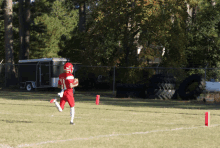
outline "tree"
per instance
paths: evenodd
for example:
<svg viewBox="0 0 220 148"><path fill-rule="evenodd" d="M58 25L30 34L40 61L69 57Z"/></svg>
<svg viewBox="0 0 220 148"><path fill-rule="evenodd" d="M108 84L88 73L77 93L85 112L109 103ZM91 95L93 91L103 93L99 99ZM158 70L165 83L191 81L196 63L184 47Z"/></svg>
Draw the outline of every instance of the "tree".
<svg viewBox="0 0 220 148"><path fill-rule="evenodd" d="M46 32L39 34L34 34L38 37L35 38L39 38L41 36L43 40L41 41L46 45L40 49L34 49L34 51L40 50L38 52L32 53L32 56L42 56L42 52L44 57L58 57L58 52L60 51L60 47L58 46L58 42L59 44L61 38L69 38L70 36L70 32L77 26L78 20L78 15L76 10L72 9L68 9L64 1L63 1L55 0L51 6L51 8L50 13L46 14L42 14L41 16L37 16L35 19L35 23L38 24L42 24L47 28ZM32 48L36 48L34 47L32 46Z"/></svg>
<svg viewBox="0 0 220 148"><path fill-rule="evenodd" d="M29 46L30 42L30 19L31 15L30 8L30 0L25 0L25 11L26 9L25 14L25 27L24 31L25 30L24 34L25 48L25 53L24 51L25 58L29 59L29 55L30 45Z"/></svg>
<svg viewBox="0 0 220 148"><path fill-rule="evenodd" d="M0 0L0 59L5 59L5 55L4 40L4 31L5 33L4 28L4 1L2 0Z"/></svg>
<svg viewBox="0 0 220 148"><path fill-rule="evenodd" d="M7 85L10 85L10 83L15 77L15 68L13 64L14 64L14 60L13 41L13 14L12 16L13 12L12 0L5 0L5 13L4 17L5 31L5 62L7 65L5 66L5 70L7 78Z"/></svg>
<svg viewBox="0 0 220 148"><path fill-rule="evenodd" d="M12 18L13 11L12 4L12 0L6 0L5 3L5 12L4 16L5 32L5 57L6 63L11 63L11 65L14 61L13 60L13 29L12 31L13 27L13 16Z"/></svg>
<svg viewBox="0 0 220 148"><path fill-rule="evenodd" d="M20 60L25 59L29 59L29 52L30 48L29 50L30 44L29 46L30 38L30 12L31 14L30 9L30 0L25 0L25 7L23 4L23 0L20 0L19 3L19 15L20 13L19 20L19 24L20 40L20 56L19 58Z"/></svg>
<svg viewBox="0 0 220 148"><path fill-rule="evenodd" d="M79 6L80 4L79 13L79 30L82 32L84 32L86 28L85 29L86 21L86 5L85 1L84 1L80 2Z"/></svg>
<svg viewBox="0 0 220 148"><path fill-rule="evenodd" d="M220 31L219 32L220 26L219 28L220 20L220 5L219 1L217 1L215 6L213 6L211 1L203 1L197 4L198 8L198 9L194 20L189 24L188 39L188 45L187 52L189 67L205 67L208 63L209 67L215 67L217 66L220 59L220 39L219 35Z"/></svg>
<svg viewBox="0 0 220 148"><path fill-rule="evenodd" d="M25 51L25 47L24 36L24 28L25 30L24 26L25 20L24 21L24 16L25 12L24 11L23 0L19 0L19 29L20 45L20 50L19 55L20 53L19 58L20 60L24 59L28 59L28 57Z"/></svg>

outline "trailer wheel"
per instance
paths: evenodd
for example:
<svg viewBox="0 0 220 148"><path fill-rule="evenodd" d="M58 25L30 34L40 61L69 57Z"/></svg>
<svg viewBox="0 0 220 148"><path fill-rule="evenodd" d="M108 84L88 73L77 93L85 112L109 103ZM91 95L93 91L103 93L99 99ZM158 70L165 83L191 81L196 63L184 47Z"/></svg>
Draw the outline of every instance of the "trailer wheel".
<svg viewBox="0 0 220 148"><path fill-rule="evenodd" d="M32 91L33 89L32 84L31 83L27 83L26 86L26 90L28 91Z"/></svg>

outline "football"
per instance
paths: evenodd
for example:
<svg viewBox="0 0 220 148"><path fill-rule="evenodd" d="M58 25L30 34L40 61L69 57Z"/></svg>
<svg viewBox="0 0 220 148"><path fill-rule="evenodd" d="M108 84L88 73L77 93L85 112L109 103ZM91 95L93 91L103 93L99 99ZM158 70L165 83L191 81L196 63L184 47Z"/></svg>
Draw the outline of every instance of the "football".
<svg viewBox="0 0 220 148"><path fill-rule="evenodd" d="M74 87L77 87L78 85L78 80L79 79L75 78L73 84Z"/></svg>

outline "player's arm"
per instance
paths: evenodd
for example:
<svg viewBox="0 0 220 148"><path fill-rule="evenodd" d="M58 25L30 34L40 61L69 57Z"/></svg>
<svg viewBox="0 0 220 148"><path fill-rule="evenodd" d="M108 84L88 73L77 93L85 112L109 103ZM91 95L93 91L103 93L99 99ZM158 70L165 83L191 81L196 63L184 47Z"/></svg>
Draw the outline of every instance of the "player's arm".
<svg viewBox="0 0 220 148"><path fill-rule="evenodd" d="M58 88L61 88L61 84L62 86L61 81L59 78L58 83Z"/></svg>
<svg viewBox="0 0 220 148"><path fill-rule="evenodd" d="M70 88L72 88L78 86L78 79L76 79L78 78L74 79L72 83L70 83Z"/></svg>
<svg viewBox="0 0 220 148"><path fill-rule="evenodd" d="M70 88L73 88L74 87L73 83L70 83Z"/></svg>

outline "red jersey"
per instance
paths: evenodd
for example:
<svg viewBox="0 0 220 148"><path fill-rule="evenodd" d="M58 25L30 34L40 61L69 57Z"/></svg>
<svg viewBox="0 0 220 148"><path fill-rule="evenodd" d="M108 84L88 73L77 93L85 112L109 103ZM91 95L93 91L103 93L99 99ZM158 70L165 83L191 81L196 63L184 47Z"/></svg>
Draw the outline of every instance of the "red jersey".
<svg viewBox="0 0 220 148"><path fill-rule="evenodd" d="M61 89L72 91L73 91L73 88L70 88L70 83L73 83L74 81L74 76L70 73L63 73L59 75L59 77L58 84L61 85Z"/></svg>

